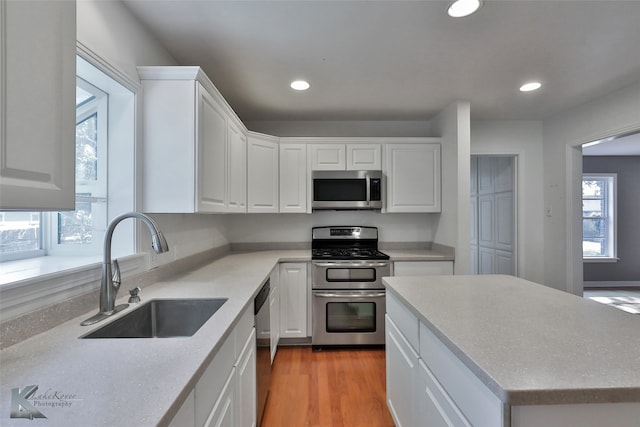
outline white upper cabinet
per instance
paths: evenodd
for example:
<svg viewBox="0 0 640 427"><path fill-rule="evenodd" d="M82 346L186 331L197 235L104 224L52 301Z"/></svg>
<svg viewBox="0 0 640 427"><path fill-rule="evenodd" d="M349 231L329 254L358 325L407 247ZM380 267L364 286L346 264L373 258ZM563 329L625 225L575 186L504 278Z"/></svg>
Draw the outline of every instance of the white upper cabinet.
<svg viewBox="0 0 640 427"><path fill-rule="evenodd" d="M381 170L382 166L381 155L381 144L353 143L332 143L330 138L326 138L324 143L311 144L311 160L312 170Z"/></svg>
<svg viewBox="0 0 640 427"><path fill-rule="evenodd" d="M224 99L199 67L137 67L144 88L143 113L143 210L147 212L170 213L187 213L244 212L246 208L246 131Z"/></svg>
<svg viewBox="0 0 640 427"><path fill-rule="evenodd" d="M381 170L382 168L381 144L347 144L346 147L347 161L346 166L347 170Z"/></svg>
<svg viewBox="0 0 640 427"><path fill-rule="evenodd" d="M228 128L228 147L229 151L228 160L228 212L246 213L247 209L247 136L241 127L230 121Z"/></svg>
<svg viewBox="0 0 640 427"><path fill-rule="evenodd" d="M311 144L312 158L312 170L346 170L346 148L345 144L335 144L330 143L326 144Z"/></svg>
<svg viewBox="0 0 640 427"><path fill-rule="evenodd" d="M306 144L281 144L279 149L280 157L280 200L279 211L282 213L306 213L308 204L307 201L308 187L307 150Z"/></svg>
<svg viewBox="0 0 640 427"><path fill-rule="evenodd" d="M75 107L76 1L14 1L0 0L0 202L0 210L75 210Z"/></svg>
<svg viewBox="0 0 640 427"><path fill-rule="evenodd" d="M198 212L226 212L227 179L227 118L224 111L209 92L198 82L196 86L196 93L198 109L196 119L197 130L194 143L197 166L194 172L196 184L195 194ZM145 165L145 171L148 167L153 165ZM145 178L144 183L148 183Z"/></svg>
<svg viewBox="0 0 640 427"><path fill-rule="evenodd" d="M387 182L387 199L386 212L441 212L441 147L439 143L396 143L385 144L385 159Z"/></svg>
<svg viewBox="0 0 640 427"><path fill-rule="evenodd" d="M247 157L248 185L247 193L248 205L248 212L253 213L277 213L279 205L279 149L278 138L266 135L250 132L248 139L248 153Z"/></svg>

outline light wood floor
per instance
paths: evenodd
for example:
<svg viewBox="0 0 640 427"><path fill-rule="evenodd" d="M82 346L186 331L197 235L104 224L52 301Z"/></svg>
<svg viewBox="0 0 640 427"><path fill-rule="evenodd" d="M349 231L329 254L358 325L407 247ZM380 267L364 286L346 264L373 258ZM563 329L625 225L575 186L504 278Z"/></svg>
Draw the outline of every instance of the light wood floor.
<svg viewBox="0 0 640 427"><path fill-rule="evenodd" d="M312 351L311 347L280 347L274 360L270 393L261 427L394 427L393 422L386 405L385 382L385 354L383 349L362 349Z"/></svg>

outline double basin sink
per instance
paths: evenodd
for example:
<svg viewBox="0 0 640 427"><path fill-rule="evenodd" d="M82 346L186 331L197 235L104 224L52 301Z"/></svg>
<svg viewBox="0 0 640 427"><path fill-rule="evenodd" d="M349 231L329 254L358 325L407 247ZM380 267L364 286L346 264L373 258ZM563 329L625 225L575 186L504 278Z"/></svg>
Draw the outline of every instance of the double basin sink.
<svg viewBox="0 0 640 427"><path fill-rule="evenodd" d="M85 339L98 338L155 338L188 337L194 335L197 331L211 316L218 311L227 300L227 298L215 298L211 299L157 299L148 301L129 313L90 333L81 337Z"/></svg>

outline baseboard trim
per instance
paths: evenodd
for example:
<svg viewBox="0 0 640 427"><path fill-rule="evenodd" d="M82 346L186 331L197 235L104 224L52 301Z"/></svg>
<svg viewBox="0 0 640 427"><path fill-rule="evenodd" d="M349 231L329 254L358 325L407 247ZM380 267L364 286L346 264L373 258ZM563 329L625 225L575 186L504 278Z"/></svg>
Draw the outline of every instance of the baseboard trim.
<svg viewBox="0 0 640 427"><path fill-rule="evenodd" d="M640 288L640 281L584 281L583 285L584 289L605 288Z"/></svg>

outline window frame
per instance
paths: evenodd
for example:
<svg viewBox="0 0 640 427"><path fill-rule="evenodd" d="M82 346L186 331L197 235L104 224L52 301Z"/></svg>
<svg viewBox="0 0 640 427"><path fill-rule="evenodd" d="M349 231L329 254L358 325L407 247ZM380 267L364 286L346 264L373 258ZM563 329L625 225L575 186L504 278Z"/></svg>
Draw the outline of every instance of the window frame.
<svg viewBox="0 0 640 427"><path fill-rule="evenodd" d="M142 86L140 81L114 66L107 60L78 41L77 46L76 76L90 76L89 80L109 93L109 112L117 111L117 120L110 120L108 132L110 137L108 158L117 158L118 162L109 162L109 193L108 217L112 218L122 213L137 210L142 200L138 189L141 177L141 149L142 127L138 125L142 111ZM37 257L7 262L0 265L3 273L0 277L0 311L5 319L15 318L26 313L31 313L97 290L100 284L102 256L41 256ZM119 259L123 278L148 271L150 261L148 253L140 243L141 228L136 221L124 221L118 228L112 247L113 256Z"/></svg>
<svg viewBox="0 0 640 427"><path fill-rule="evenodd" d="M606 211L603 216L596 218L602 218L605 222L605 231L604 242L606 246L605 255L599 256L584 256L584 233L582 238L583 246L583 261L591 263L606 262L618 262L617 251L617 173L583 173L581 182L592 180L604 180L606 184L606 194L601 198L585 197L583 192L580 200L604 200L604 210ZM582 212L583 230L584 228L584 219L592 219L595 217L584 217L584 206L583 204Z"/></svg>

